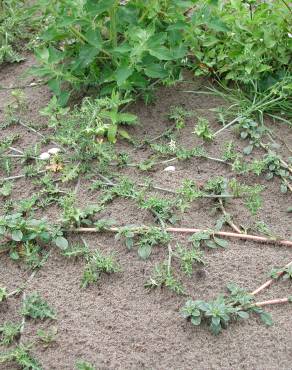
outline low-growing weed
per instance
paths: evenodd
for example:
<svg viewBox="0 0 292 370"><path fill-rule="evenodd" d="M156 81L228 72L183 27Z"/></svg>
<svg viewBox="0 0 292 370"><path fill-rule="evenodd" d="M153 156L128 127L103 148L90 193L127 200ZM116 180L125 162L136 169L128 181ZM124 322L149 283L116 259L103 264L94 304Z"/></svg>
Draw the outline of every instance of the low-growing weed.
<svg viewBox="0 0 292 370"><path fill-rule="evenodd" d="M17 340L20 334L21 324L17 323L10 322L6 321L8 322L4 322L2 326L0 326L0 345L8 346L16 340Z"/></svg>
<svg viewBox="0 0 292 370"><path fill-rule="evenodd" d="M121 269L119 265L116 261L113 255L109 255L105 256L100 251L96 250L88 253L85 257L87 263L86 264L81 283L81 287L84 288L88 287L90 284L98 282L101 278L102 274L108 274L115 273L121 271Z"/></svg>
<svg viewBox="0 0 292 370"><path fill-rule="evenodd" d="M80 360L76 363L75 368L77 370L95 370L95 368L92 364L88 362L83 360Z"/></svg>
<svg viewBox="0 0 292 370"><path fill-rule="evenodd" d="M184 288L180 282L178 281L174 275L173 270L167 263L168 262L163 262L165 263L157 264L154 269L153 276L150 277L145 284L145 288L152 289L160 287L160 288L165 287L177 294L185 294L185 292Z"/></svg>
<svg viewBox="0 0 292 370"><path fill-rule="evenodd" d="M240 288L234 284L228 284L229 295L226 296L221 295L213 301L208 302L197 300L198 301L188 300L182 310L183 317L190 320L193 325L198 326L205 322L207 323L212 333L216 335L218 334L230 324L230 322L239 319L249 319L249 313L253 313L258 314L264 323L269 326L272 325L272 320L270 315L261 308L256 306L254 302L254 297L241 288Z"/></svg>
<svg viewBox="0 0 292 370"><path fill-rule="evenodd" d="M42 367L38 361L34 358L32 356L30 353L30 348L31 350L32 345L24 345L20 344L13 349L6 353L4 353L0 354L0 364L3 363L8 363L12 362L18 365L21 369L26 370L42 370Z"/></svg>
<svg viewBox="0 0 292 370"><path fill-rule="evenodd" d="M23 304L21 311L21 314L27 317L34 319L39 319L43 320L47 318L52 319L56 319L56 311L52 308L49 305L46 300L43 299L38 293L34 292L27 296L24 301Z"/></svg>
<svg viewBox="0 0 292 370"><path fill-rule="evenodd" d="M218 237L214 235L212 231L211 230L209 231L199 232L192 235L189 239L189 240L193 245L196 248L203 246L213 249L220 247L221 248L226 248L228 245L228 241L225 240Z"/></svg>
<svg viewBox="0 0 292 370"><path fill-rule="evenodd" d="M214 137L214 133L211 130L209 126L209 122L207 119L200 117L199 116L197 125L196 125L194 133L199 137L206 141L212 141Z"/></svg>
<svg viewBox="0 0 292 370"><path fill-rule="evenodd" d="M48 329L49 330L38 329L37 331L37 335L42 344L46 347L48 346L57 340L58 328L55 326L53 326Z"/></svg>

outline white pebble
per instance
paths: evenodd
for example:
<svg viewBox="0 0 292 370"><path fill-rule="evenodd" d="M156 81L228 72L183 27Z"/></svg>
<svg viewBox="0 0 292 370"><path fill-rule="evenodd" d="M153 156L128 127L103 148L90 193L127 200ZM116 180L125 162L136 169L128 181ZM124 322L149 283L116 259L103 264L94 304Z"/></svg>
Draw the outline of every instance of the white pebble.
<svg viewBox="0 0 292 370"><path fill-rule="evenodd" d="M62 150L56 147L54 148L52 148L48 150L48 153L54 155L60 152Z"/></svg>
<svg viewBox="0 0 292 370"><path fill-rule="evenodd" d="M162 171L169 172L174 172L176 170L175 166L169 166L163 169L165 170Z"/></svg>
<svg viewBox="0 0 292 370"><path fill-rule="evenodd" d="M50 158L50 154L47 152L45 152L43 153L39 156L40 161L41 160L49 160Z"/></svg>

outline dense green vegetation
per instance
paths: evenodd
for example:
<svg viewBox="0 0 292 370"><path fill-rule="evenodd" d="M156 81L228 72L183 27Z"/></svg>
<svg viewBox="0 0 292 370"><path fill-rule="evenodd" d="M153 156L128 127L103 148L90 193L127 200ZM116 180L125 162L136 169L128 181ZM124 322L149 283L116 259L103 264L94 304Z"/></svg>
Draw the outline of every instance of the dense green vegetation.
<svg viewBox="0 0 292 370"><path fill-rule="evenodd" d="M17 147L19 136L14 134L6 136L0 141L0 167L5 175L0 181L0 198L4 205L0 217L0 253L7 253L13 261L24 263L32 273L31 278L48 260L52 248L56 248L62 258L84 261L84 268L80 278L80 288L85 289L92 284L102 284L109 274L124 273L115 255L91 248L81 236L85 232L112 233L117 240L122 240L129 251L135 250L142 261L152 257L154 248L161 247L166 251L165 259L156 263L144 286L148 289L166 288L175 294L190 296L183 279L193 277L194 266L207 264L205 256L208 250L228 248L227 238L237 237L258 242L260 237L248 234L260 233L267 243L290 245L291 241L281 240L263 221L253 225L237 225L233 215L226 211L227 201L238 200L251 216L257 215L262 205L265 186L256 183L251 185L238 180L238 176L263 176L268 180L279 179L279 190L286 196L292 192L292 157L280 154L278 138L271 128L275 122L291 130L292 106L292 9L286 1L196 0L98 0L40 0L29 6L27 1L0 0L0 64L21 62L29 49L34 51L37 64L28 72L41 79L34 85L47 84L53 94L49 104L41 109L40 115L46 117L49 130L44 133L23 118L28 109L24 88L12 89L11 100L6 107L1 129L20 124L38 137L38 144L24 150ZM170 107L168 118L171 126L157 137L150 136L140 142L129 134L129 126L140 124L136 115L127 112L128 107L140 97L149 105L155 98L155 87L187 82L183 76L186 69L194 76L206 76L206 86L198 91L188 90L186 94L209 94L223 98L227 104L214 110L221 129L214 131L203 113L199 115L180 106ZM25 344L19 343L25 319L42 320L56 320L57 312L36 292L25 296L28 281L11 293L6 287L0 287L0 306L11 297L22 295L21 323L6 322L0 326L0 343L4 346L16 345L0 357L0 362L14 361L23 369L41 369L41 365L30 354L35 343L47 346L56 340L58 329L52 326L48 331L39 330L35 342ZM228 292L210 301L188 299L181 314L194 325L208 324L213 334L218 334L233 321L257 314L267 326L272 324L271 317L261 307L279 302L256 302L257 291L251 293L230 283ZM176 189L158 186L149 175L157 167L193 159L217 163L231 170L232 176L211 176L202 184L186 177ZM183 243L174 243L176 230L172 229L194 202L207 199L212 202L213 211L221 213L215 224L207 229L190 229L185 232L192 235ZM149 212L154 225L116 225L114 220L95 217L117 198L130 200L138 210ZM241 153L228 139L216 158L209 153L210 145L229 128L245 144ZM77 193L81 176L91 183L86 192L99 192L96 203L88 207L77 206ZM16 202L10 199L16 181L23 178L33 183L36 192L26 199ZM201 144L190 148L177 143L177 139L191 117L195 122L193 135ZM291 264L272 271L272 279L277 280L292 278ZM57 221L36 217L37 211L45 212L53 204L61 214ZM134 151L142 147L150 151L148 158L137 162ZM141 176L139 180L120 174L120 170L135 168ZM125 140L132 150L118 151L117 140ZM92 365L83 360L76 364L76 369L94 369ZM71 242L72 233L80 237L79 243ZM54 148L44 151L42 146L53 143ZM291 302L291 297L284 297L280 303ZM224 232L224 227L232 228L233 234ZM282 140L289 153L289 145ZM80 103L73 105L77 96ZM22 169L15 175L15 169ZM4 90L11 87L0 86Z"/></svg>

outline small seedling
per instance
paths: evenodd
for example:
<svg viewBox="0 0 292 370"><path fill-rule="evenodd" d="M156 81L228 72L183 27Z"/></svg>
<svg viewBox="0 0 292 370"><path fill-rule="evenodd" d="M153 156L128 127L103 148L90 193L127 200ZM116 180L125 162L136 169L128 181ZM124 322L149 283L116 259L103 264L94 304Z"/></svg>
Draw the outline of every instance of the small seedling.
<svg viewBox="0 0 292 370"><path fill-rule="evenodd" d="M205 264L204 255L202 251L199 248L195 247L188 249L182 246L178 245L176 249L176 253L180 261L180 265L181 269L187 276L191 277L191 276L193 272L193 264L196 263L201 264Z"/></svg>
<svg viewBox="0 0 292 370"><path fill-rule="evenodd" d="M30 353L31 345L22 345L20 344L10 351L6 353L0 354L0 364L5 363L14 362L24 370L42 370L42 368L38 361L32 357Z"/></svg>
<svg viewBox="0 0 292 370"><path fill-rule="evenodd" d="M207 119L199 117L198 119L198 123L197 124L194 132L196 135L204 140L208 141L212 141L214 137L214 133L211 130L209 126L209 122Z"/></svg>
<svg viewBox="0 0 292 370"><path fill-rule="evenodd" d="M23 303L22 309L21 310L21 314L27 317L34 319L39 319L43 320L47 318L52 319L56 319L56 311L48 305L48 303L37 293L35 292L27 296Z"/></svg>
<svg viewBox="0 0 292 370"><path fill-rule="evenodd" d="M167 245L171 239L170 235L165 231L155 227L145 229L132 227L126 227L120 229L116 236L117 241L122 237L125 238L125 242L128 249L130 250L136 245L138 248L138 255L143 259L147 259L151 254L153 247L157 245Z"/></svg>
<svg viewBox="0 0 292 370"><path fill-rule="evenodd" d="M8 346L9 345L14 342L18 338L20 334L21 324L17 324L12 322L3 322L5 323L1 326L0 327L0 345Z"/></svg>
<svg viewBox="0 0 292 370"><path fill-rule="evenodd" d="M56 341L58 332L58 328L54 326L53 326L46 330L38 329L37 331L37 335L40 340L44 345L46 347Z"/></svg>
<svg viewBox="0 0 292 370"><path fill-rule="evenodd" d="M115 273L121 271L119 264L115 260L113 255L109 255L105 256L100 251L96 250L88 253L85 258L87 262L83 275L81 285L82 288L87 288L90 284L98 282L101 278L102 274L108 274Z"/></svg>
<svg viewBox="0 0 292 370"><path fill-rule="evenodd" d="M174 292L178 294L185 294L185 292L184 288L180 282L176 279L172 270L171 266L169 266L167 262L163 262L165 263L157 264L155 267L153 272L153 276L150 277L147 281L144 286L149 289L154 289L160 287L165 287Z"/></svg>
<svg viewBox="0 0 292 370"><path fill-rule="evenodd" d="M77 362L75 366L76 370L95 370L95 367L90 363L86 361L82 360L81 360Z"/></svg>

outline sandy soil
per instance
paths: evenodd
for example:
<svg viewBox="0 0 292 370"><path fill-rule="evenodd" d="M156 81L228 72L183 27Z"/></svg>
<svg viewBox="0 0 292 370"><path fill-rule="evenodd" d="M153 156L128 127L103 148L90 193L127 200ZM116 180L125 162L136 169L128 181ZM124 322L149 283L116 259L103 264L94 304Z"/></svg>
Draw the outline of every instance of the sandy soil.
<svg viewBox="0 0 292 370"><path fill-rule="evenodd" d="M180 310L186 299L163 289L152 292L145 291L144 283L151 273L155 263L164 259L166 255L165 248L156 248L148 261L141 261L134 250L129 252L121 242L117 241L110 234L84 236L91 248L97 247L105 252L114 251L122 268L121 272L102 279L101 283L82 290L79 284L85 262L67 260L53 249L50 257L45 265L34 277L25 292L38 291L57 311L57 322L46 321L42 323L27 320L21 339L23 343L33 340L37 329L57 325L58 329L57 342L45 349L38 344L32 351L45 370L60 370L73 369L77 359L84 359L94 364L97 369L134 370L250 369L267 370L277 369L288 370L292 365L292 305L280 305L267 308L273 314L274 326L267 328L256 318L233 324L219 336L215 337L204 327L193 327L181 317ZM207 264L204 268L198 267L191 279L184 279L184 284L193 299L213 299L224 290L227 283L232 282L251 290L267 280L267 274L275 266L282 266L292 260L292 252L289 248L238 241L230 241L227 250L206 251ZM217 99L184 93L185 85L174 88L161 88L154 103L148 106L138 103L130 109L139 116L141 126L132 129L131 134L139 138L156 136L172 123L166 118L170 105L181 105L209 119L214 129L219 127L215 120L215 114L209 110L223 103ZM254 176L236 176L241 181L250 184L258 183L266 186L263 196L264 204L258 215L253 218L242 204L242 200L233 200L226 206L239 225L251 226L261 219L270 227L276 235L291 237L291 216L285 212L292 197L279 193L279 180L268 181ZM162 172L163 166L150 173L156 184L174 189L181 184L182 179L187 178L202 182L212 176L221 175L231 178L235 175L224 165L200 159L194 159L176 164L176 173ZM138 209L134 203L128 200L116 199L103 214L115 219L118 224L153 223L151 215ZM182 217L178 225L193 227L214 227L218 214L214 215L212 211L213 201L197 201ZM25 115L25 121L42 125L43 133L47 132L44 118L37 113L50 100L50 93L45 86L24 89L30 106ZM0 285L6 285L9 291L18 287L29 274L24 265L12 261L3 253L0 257ZM3 66L0 72L0 85L12 86L32 81L32 77L19 78L34 61L28 55L28 61L18 65ZM20 135L18 146L23 149L39 141L38 137L21 126L12 126L0 131L0 139L14 132ZM22 300L17 297L0 306L0 324L7 320L20 320L19 309ZM292 295L292 282L276 282L258 298L262 300ZM191 148L200 142L192 133L196 117L187 120L187 126L180 132L179 143ZM231 131L224 134L208 147L208 152L214 156L221 154L224 142L234 138L237 148L243 148L245 144L235 138ZM19 180L15 182L12 199L26 199L35 189L33 183L27 180ZM98 193L89 192L83 179L79 187L78 198L81 205L98 202ZM10 90L0 91L0 119L3 120L3 109L9 100ZM291 144L292 137L287 128L281 125L276 132ZM146 159L150 152L143 148L134 152L135 160ZM56 206L43 213L50 219L58 218ZM141 179L141 173L135 169L124 169L123 173ZM122 150L133 150L126 143L119 143L118 148ZM0 365L0 370L17 369L14 365ZM184 238L176 235L176 241L184 242ZM14 174L19 173L21 167L15 166ZM190 85L195 89L199 85L199 81Z"/></svg>

